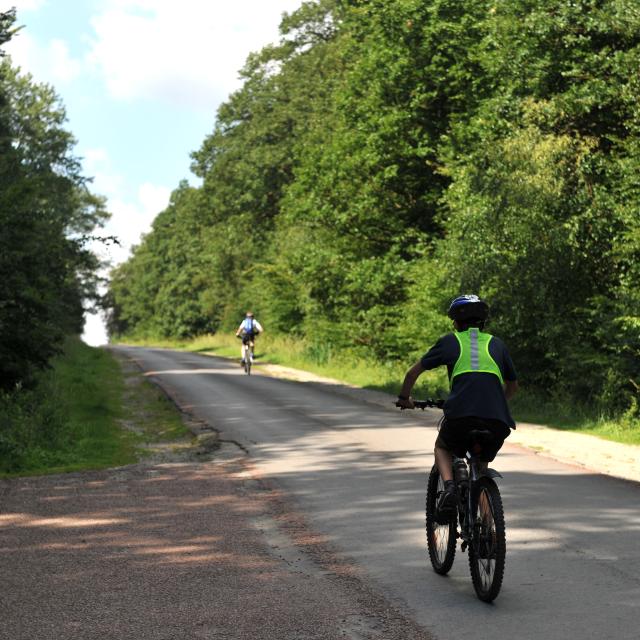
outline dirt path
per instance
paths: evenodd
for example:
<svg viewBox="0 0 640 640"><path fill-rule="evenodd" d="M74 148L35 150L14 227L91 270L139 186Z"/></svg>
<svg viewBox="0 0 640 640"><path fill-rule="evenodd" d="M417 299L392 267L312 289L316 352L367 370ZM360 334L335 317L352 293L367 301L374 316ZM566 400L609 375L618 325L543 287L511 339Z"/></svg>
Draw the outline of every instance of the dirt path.
<svg viewBox="0 0 640 640"><path fill-rule="evenodd" d="M248 460L228 444L211 461L133 466L106 471L3 481L1 487L0 538L3 584L0 600L0 638L8 640L73 639L235 639L430 638L423 631L368 587L351 567L307 528L304 520L278 491L255 478Z"/></svg>

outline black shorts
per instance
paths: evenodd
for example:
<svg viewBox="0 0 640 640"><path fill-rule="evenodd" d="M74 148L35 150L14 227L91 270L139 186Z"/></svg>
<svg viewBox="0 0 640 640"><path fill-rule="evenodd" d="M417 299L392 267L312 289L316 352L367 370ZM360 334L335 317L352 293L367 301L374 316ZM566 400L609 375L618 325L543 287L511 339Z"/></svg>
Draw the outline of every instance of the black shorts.
<svg viewBox="0 0 640 640"><path fill-rule="evenodd" d="M493 439L484 443L481 452L477 453L479 459L488 462L492 461L510 433L510 427L501 421L474 417L443 419L435 446L449 451L458 457L464 457L469 447L468 438L468 433L473 430L489 430L493 435Z"/></svg>
<svg viewBox="0 0 640 640"><path fill-rule="evenodd" d="M244 344L248 344L252 342L254 342L255 336L257 334L249 333L245 333L242 337L242 343Z"/></svg>

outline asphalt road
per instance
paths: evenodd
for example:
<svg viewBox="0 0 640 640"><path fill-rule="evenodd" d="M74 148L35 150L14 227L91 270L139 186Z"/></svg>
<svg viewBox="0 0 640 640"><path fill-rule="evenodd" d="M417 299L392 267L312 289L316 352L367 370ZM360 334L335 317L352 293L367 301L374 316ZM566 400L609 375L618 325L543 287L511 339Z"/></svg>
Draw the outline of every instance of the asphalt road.
<svg viewBox="0 0 640 640"><path fill-rule="evenodd" d="M286 490L317 532L326 536L337 549L364 569L373 586L441 640L465 637L504 639L639 639L640 595L640 485L590 473L506 444L494 465L505 475L500 483L507 521L507 563L502 592L493 606L477 601L469 576L466 554L459 553L448 578L433 574L426 556L423 523L424 489L436 433L437 412L414 413L388 410L346 395L330 385L291 382L260 375L245 376L239 365L222 359L166 350L124 348L120 350L133 358L187 410L218 429L223 440L229 440L248 451L260 474Z"/></svg>

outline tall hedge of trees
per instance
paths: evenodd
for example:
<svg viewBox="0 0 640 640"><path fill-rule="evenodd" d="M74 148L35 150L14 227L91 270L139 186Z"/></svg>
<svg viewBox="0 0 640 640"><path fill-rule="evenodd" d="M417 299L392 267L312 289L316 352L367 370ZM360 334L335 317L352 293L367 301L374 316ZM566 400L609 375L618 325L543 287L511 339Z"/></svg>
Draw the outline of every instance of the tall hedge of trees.
<svg viewBox="0 0 640 640"><path fill-rule="evenodd" d="M193 170L203 181L198 188L182 183L130 259L114 271L110 287L112 335L180 338L230 329L250 304L271 331L296 332L311 345L347 349L373 359L407 359L418 353L447 326L442 320L448 299L462 292L478 292L492 302L492 329L507 338L525 384L549 392L562 392L606 410L637 418L640 365L640 10L633 0L317 0L282 19L280 43L250 56L242 72L244 83L219 109L213 131L193 154Z"/></svg>
<svg viewBox="0 0 640 640"><path fill-rule="evenodd" d="M78 160L73 154L74 138L65 128L65 110L50 85L36 84L29 75L23 75L4 57L0 57L0 393L31 384L37 372L46 367L52 356L58 352L66 334L82 332L84 306L95 294L97 260L88 249L88 241L93 229L105 219L104 203L89 191ZM0 45L6 43L15 33L15 11L0 12Z"/></svg>

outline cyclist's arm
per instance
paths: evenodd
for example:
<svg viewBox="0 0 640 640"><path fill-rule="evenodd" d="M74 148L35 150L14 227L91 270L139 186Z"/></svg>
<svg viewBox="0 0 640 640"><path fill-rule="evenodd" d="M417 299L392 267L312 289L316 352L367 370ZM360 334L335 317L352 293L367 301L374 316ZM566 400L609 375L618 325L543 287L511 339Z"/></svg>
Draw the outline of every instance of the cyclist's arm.
<svg viewBox="0 0 640 640"><path fill-rule="evenodd" d="M517 377L516 371L513 362L505 345L501 342L503 350L502 365L504 381L503 387L506 399L509 400L516 392L518 388Z"/></svg>
<svg viewBox="0 0 640 640"><path fill-rule="evenodd" d="M425 371L421 361L417 361L406 373L399 396L399 402L409 408L413 408L413 403L410 398L411 392L419 375Z"/></svg>
<svg viewBox="0 0 640 640"><path fill-rule="evenodd" d="M508 400L513 397L518 389L518 384L516 380L505 380L504 385L504 391L506 399Z"/></svg>
<svg viewBox="0 0 640 640"><path fill-rule="evenodd" d="M453 334L447 334L446 336L442 336L429 350L426 354L407 371L399 396L410 400L403 400L399 397L398 401L403 408L414 408L413 403L409 397L417 379L423 372L446 364L451 360L455 361L458 356L459 345ZM456 351L456 354L449 353L452 347Z"/></svg>
<svg viewBox="0 0 640 640"><path fill-rule="evenodd" d="M241 324L234 335L239 336L241 333L243 329L243 325L241 322Z"/></svg>
<svg viewBox="0 0 640 640"><path fill-rule="evenodd" d="M257 333L263 333L264 330L260 323L256 320L254 320L254 326L256 330L257 328Z"/></svg>

